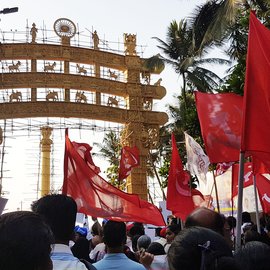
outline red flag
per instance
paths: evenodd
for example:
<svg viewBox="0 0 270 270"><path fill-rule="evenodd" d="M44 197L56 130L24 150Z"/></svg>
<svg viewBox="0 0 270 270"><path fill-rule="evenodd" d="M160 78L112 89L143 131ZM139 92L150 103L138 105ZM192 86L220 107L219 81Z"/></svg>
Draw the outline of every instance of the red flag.
<svg viewBox="0 0 270 270"><path fill-rule="evenodd" d="M218 163L216 167L216 174L214 175L218 176L221 175L227 171L234 163L235 162L230 162L226 163L225 162L221 163Z"/></svg>
<svg viewBox="0 0 270 270"><path fill-rule="evenodd" d="M83 157L88 156L90 147L87 147L78 149L78 143L71 143L66 133L64 172L63 194L68 194L76 201L79 212L92 216L101 217L118 221L134 221L161 226L165 225L162 215L157 207L145 201L140 199L138 195L126 193L109 184L92 169Z"/></svg>
<svg viewBox="0 0 270 270"><path fill-rule="evenodd" d="M194 210L194 205L190 188L188 184L190 176L187 172L184 171L181 159L177 148L175 139L174 134L171 135L172 147L172 153L169 172L167 192L167 209L171 210L175 216L179 217L183 220L185 220L188 214Z"/></svg>
<svg viewBox="0 0 270 270"><path fill-rule="evenodd" d="M264 163L263 163L258 159L254 156L252 156L252 161L253 173L254 175L261 174L270 173L270 169L266 167Z"/></svg>
<svg viewBox="0 0 270 270"><path fill-rule="evenodd" d="M244 165L244 179L243 186L244 188L249 186L252 185L253 185L253 178L252 163L250 162L246 162ZM232 197L235 197L238 193L238 181L239 169L239 165L238 163L234 163L232 167Z"/></svg>
<svg viewBox="0 0 270 270"><path fill-rule="evenodd" d="M270 122L270 60L270 32L257 18L251 11L250 18L249 29L248 46L246 70L244 95L243 116L242 131L241 150L246 153L253 156L265 164L270 169L270 128L269 130Z"/></svg>
<svg viewBox="0 0 270 270"><path fill-rule="evenodd" d="M267 178L262 175L258 174L257 176L256 174L256 183L259 196L262 207L264 213L270 213L270 182Z"/></svg>
<svg viewBox="0 0 270 270"><path fill-rule="evenodd" d="M232 93L218 94L212 94L202 93L197 91L195 94L196 106L201 128L201 130L207 154L211 163L238 161L239 159L241 130L242 112L242 107L243 99L242 97Z"/></svg>
<svg viewBox="0 0 270 270"><path fill-rule="evenodd" d="M121 151L121 155L119 173L119 180L122 180L128 177L130 174L133 167L139 166L139 150L135 145L134 147L124 146Z"/></svg>

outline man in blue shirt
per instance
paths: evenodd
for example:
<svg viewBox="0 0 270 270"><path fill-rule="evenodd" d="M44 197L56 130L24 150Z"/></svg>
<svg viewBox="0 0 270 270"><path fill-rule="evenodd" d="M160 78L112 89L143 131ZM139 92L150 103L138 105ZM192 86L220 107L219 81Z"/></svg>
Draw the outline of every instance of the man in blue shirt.
<svg viewBox="0 0 270 270"><path fill-rule="evenodd" d="M126 242L126 226L124 222L118 222L109 220L104 226L103 231L104 242L106 246L107 253L103 259L93 264L97 270L127 270L125 269L132 270L145 270L145 268L142 264L135 262L131 260L123 253L123 249Z"/></svg>

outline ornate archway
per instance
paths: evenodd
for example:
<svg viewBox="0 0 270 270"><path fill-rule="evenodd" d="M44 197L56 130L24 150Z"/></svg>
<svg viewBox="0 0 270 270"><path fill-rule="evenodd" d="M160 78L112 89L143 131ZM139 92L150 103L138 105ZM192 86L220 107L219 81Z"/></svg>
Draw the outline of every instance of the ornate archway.
<svg viewBox="0 0 270 270"><path fill-rule="evenodd" d="M0 61L7 63L3 65L0 81L0 89L8 93L9 98L0 102L0 119L24 118L33 117L70 117L101 120L120 123L126 125L121 139L123 145L135 145L139 148L141 162L140 167L134 169L127 181L127 192L139 194L142 198L147 199L146 163L150 148L155 147L158 143L159 139L158 135L159 127L168 121L167 113L152 111L153 99L162 99L166 93L165 88L160 85L160 80L153 84L150 83L150 72L144 69L144 59L138 56L136 50L136 35L124 34L124 54L103 50L99 44L100 40L96 31L92 33L92 46L88 48L84 47L72 46L70 42L76 32L76 24L65 18L60 18L54 24L54 29L60 40L59 44L39 43L37 39L37 31L34 22L30 31L31 38L30 42L12 43L0 43Z"/></svg>

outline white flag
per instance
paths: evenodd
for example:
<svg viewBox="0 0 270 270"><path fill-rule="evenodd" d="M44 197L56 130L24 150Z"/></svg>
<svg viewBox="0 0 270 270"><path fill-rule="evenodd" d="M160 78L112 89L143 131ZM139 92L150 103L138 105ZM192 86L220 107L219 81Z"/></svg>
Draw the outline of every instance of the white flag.
<svg viewBox="0 0 270 270"><path fill-rule="evenodd" d="M186 133L185 134L185 139L187 155L187 168L190 172L192 174L197 176L199 180L203 181L206 185L206 174L208 171L209 164L210 164L208 156L206 155L201 147L191 136Z"/></svg>

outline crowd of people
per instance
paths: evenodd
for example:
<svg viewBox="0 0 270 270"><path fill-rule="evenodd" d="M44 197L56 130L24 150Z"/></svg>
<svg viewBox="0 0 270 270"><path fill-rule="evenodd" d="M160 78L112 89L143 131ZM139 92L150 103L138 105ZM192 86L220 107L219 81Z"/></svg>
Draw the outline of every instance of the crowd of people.
<svg viewBox="0 0 270 270"><path fill-rule="evenodd" d="M270 220L267 216L262 217L260 230L253 224L250 214L245 211L242 215L242 245L240 249L234 250L234 245L236 221L233 216L227 217L207 208L198 208L192 212L181 226L177 218L169 217L167 226L163 228L156 228L154 238L147 235L143 224L134 222L129 224L110 220L103 220L102 224L94 217L90 232L86 227L75 226L77 210L76 202L70 196L55 194L44 196L32 204L32 211L18 211L4 214L0 216L0 270L7 270L127 270L216 270L253 270L251 269L262 270L270 269Z"/></svg>

